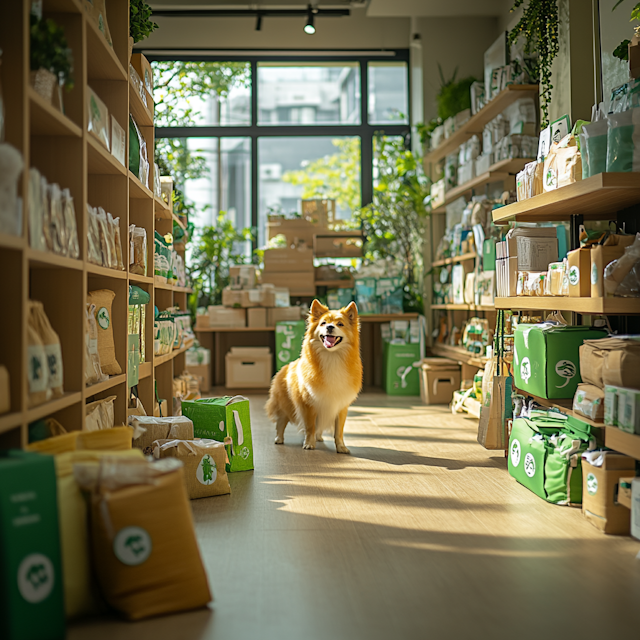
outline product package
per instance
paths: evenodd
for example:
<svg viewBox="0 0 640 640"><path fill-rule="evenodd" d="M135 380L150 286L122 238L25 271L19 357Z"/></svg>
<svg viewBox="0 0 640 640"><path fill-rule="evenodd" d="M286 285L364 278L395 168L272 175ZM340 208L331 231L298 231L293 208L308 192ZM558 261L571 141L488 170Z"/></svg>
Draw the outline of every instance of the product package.
<svg viewBox="0 0 640 640"><path fill-rule="evenodd" d="M579 353L583 380L602 389L607 385L622 387L640 388L640 336L612 336L607 338L586 340L580 348Z"/></svg>
<svg viewBox="0 0 640 640"><path fill-rule="evenodd" d="M110 127L110 121L108 108L94 90L87 86L87 93L88 131L104 145L107 150L111 150Z"/></svg>
<svg viewBox="0 0 640 640"><path fill-rule="evenodd" d="M24 161L19 151L9 144L0 143L0 233L15 236L22 235L22 217L18 197L18 181L24 167ZM0 86L0 141L3 139L2 133L3 127L2 95Z"/></svg>
<svg viewBox="0 0 640 640"><path fill-rule="evenodd" d="M130 415L128 419L128 424L135 428L137 435L133 442L133 447L144 450L143 451L147 456L153 454L152 446L154 441L159 440L193 440L194 436L194 426L192 420L185 416L173 416L163 417Z"/></svg>
<svg viewBox="0 0 640 640"><path fill-rule="evenodd" d="M189 417L193 422L196 437L201 438L213 439L225 443L230 462L227 466L227 472L253 470L253 449L249 401L242 396L226 397L216 398L207 398L191 401L182 401L182 415Z"/></svg>
<svg viewBox="0 0 640 640"><path fill-rule="evenodd" d="M640 233L638 233L632 245L625 248L624 253L620 258L610 263L605 267L604 274L604 290L605 296L640 297Z"/></svg>
<svg viewBox="0 0 640 640"><path fill-rule="evenodd" d="M96 319L98 327L98 349L101 367L104 374L111 375L118 375L122 373L122 369L116 359L112 322L112 306L115 295L113 291L106 289L93 291L88 293L87 298L87 303L95 305L96 309Z"/></svg>
<svg viewBox="0 0 640 640"><path fill-rule="evenodd" d="M412 343L406 344L395 344L386 340L383 344L383 388L388 395L401 396L420 396L420 374L421 366L420 345Z"/></svg>
<svg viewBox="0 0 640 640"><path fill-rule="evenodd" d="M129 267L130 273L147 276L147 238L146 229L131 224L129 228L130 234L130 244Z"/></svg>
<svg viewBox="0 0 640 640"><path fill-rule="evenodd" d="M640 107L634 107L618 113L607 114L608 129L607 134L607 149L606 172L640 172Z"/></svg>
<svg viewBox="0 0 640 640"><path fill-rule="evenodd" d="M51 393L50 397L59 397L63 395L63 363L60 339L57 333L53 329L46 314L42 303L35 301L29 301L29 320L30 324L37 332L41 340L46 358L46 365L48 370L47 381L47 386Z"/></svg>
<svg viewBox="0 0 640 640"><path fill-rule="evenodd" d="M224 443L209 439L187 440L156 440L153 444L153 454L155 459L174 458L181 460L184 465L185 476L189 498L194 499L229 494L231 490L226 470L226 465L228 461Z"/></svg>
<svg viewBox="0 0 640 640"><path fill-rule="evenodd" d="M276 359L276 368L278 371L285 365L299 358L302 350L302 346L306 329L306 323L301 320L293 321L285 321L277 323L275 329Z"/></svg>
<svg viewBox="0 0 640 640"><path fill-rule="evenodd" d="M573 411L595 422L604 422L604 391L594 385L582 383L578 385L573 401Z"/></svg>
<svg viewBox="0 0 640 640"><path fill-rule="evenodd" d="M114 410L114 403L117 396L110 396L87 404L85 408L85 430L90 432L95 431L99 431L115 427Z"/></svg>
<svg viewBox="0 0 640 640"><path fill-rule="evenodd" d="M145 187L149 187L149 178L150 168L146 141L132 115L130 115L129 126L129 167L131 171L140 181Z"/></svg>
<svg viewBox="0 0 640 640"><path fill-rule="evenodd" d="M104 457L99 463L74 464L74 475L80 486L91 493L91 529L93 563L103 596L109 605L129 620L136 620L203 607L212 599L198 547L185 484L183 465L179 460L169 459L152 462Z"/></svg>

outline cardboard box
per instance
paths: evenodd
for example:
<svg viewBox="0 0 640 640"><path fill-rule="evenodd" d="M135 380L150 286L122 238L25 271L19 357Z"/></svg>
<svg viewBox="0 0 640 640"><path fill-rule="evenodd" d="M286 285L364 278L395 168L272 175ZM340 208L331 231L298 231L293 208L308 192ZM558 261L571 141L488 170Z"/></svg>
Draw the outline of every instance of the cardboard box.
<svg viewBox="0 0 640 640"><path fill-rule="evenodd" d="M591 284L589 275L591 266L591 249L586 248L582 248L571 251L567 254L568 264L569 297L590 297L591 293Z"/></svg>
<svg viewBox="0 0 640 640"><path fill-rule="evenodd" d="M269 347L232 347L225 357L226 371L226 381L225 386L230 389L245 388L269 388L273 372L273 358Z"/></svg>
<svg viewBox="0 0 640 640"><path fill-rule="evenodd" d="M573 410L577 413L595 422L603 422L605 413L604 402L604 391L594 385L582 383L578 385L573 402Z"/></svg>
<svg viewBox="0 0 640 640"><path fill-rule="evenodd" d="M291 296L315 296L315 283L313 270L300 272L273 272L265 269L262 274L262 282L272 284L276 287L288 287Z"/></svg>
<svg viewBox="0 0 640 640"><path fill-rule="evenodd" d="M243 308L229 308L222 306L209 306L208 309L211 327L246 327L246 310Z"/></svg>
<svg viewBox="0 0 640 640"><path fill-rule="evenodd" d="M234 265L229 268L230 280L230 289L255 289L257 284L257 267L253 265Z"/></svg>
<svg viewBox="0 0 640 640"><path fill-rule="evenodd" d="M426 404L449 404L453 397L453 393L460 388L461 378L461 374L460 365L453 361L442 358L426 358L422 360L420 376L420 393L422 401Z"/></svg>
<svg viewBox="0 0 640 640"><path fill-rule="evenodd" d="M267 290L257 289L245 289L239 290L226 287L222 293L222 298L223 306L237 308L247 308L261 306L264 298L268 295Z"/></svg>
<svg viewBox="0 0 640 640"><path fill-rule="evenodd" d="M581 381L579 349L584 340L605 337L606 331L593 330L585 326L551 326L543 324L518 324L515 334L515 356L513 366L515 384L517 388L543 398L573 398L578 385Z"/></svg>
<svg viewBox="0 0 640 640"><path fill-rule="evenodd" d="M388 342L384 342L383 351L383 378L384 390L388 395L401 396L420 396L420 344L395 344Z"/></svg>
<svg viewBox="0 0 640 640"><path fill-rule="evenodd" d="M640 435L640 390L625 388L617 388L617 425L619 429L628 433L634 433Z"/></svg>
<svg viewBox="0 0 640 640"><path fill-rule="evenodd" d="M264 270L271 272L309 271L314 271L313 256L313 252L311 249L283 248L269 249L264 251Z"/></svg>
<svg viewBox="0 0 640 640"><path fill-rule="evenodd" d="M306 329L306 323L302 320L295 320L293 321L282 321L277 323L275 327L276 361L276 370L278 371L287 364L299 358L301 353Z"/></svg>
<svg viewBox="0 0 640 640"><path fill-rule="evenodd" d="M211 388L211 364L203 364L199 365L187 365L185 368L187 372L197 378L200 392L205 393L209 392Z"/></svg>
<svg viewBox="0 0 640 640"><path fill-rule="evenodd" d="M251 308L247 309L247 326L251 328L258 328L267 327L267 309L263 307L259 307L257 308Z"/></svg>
<svg viewBox="0 0 640 640"><path fill-rule="evenodd" d="M605 452L603 456L603 463L600 467L592 465L583 459L582 464L583 470L583 502L582 507L583 513L589 522L605 533L610 534L628 535L630 530L630 513L628 509L619 503L618 498L620 478L625 477L635 470L635 462L633 458L612 452Z"/></svg>
<svg viewBox="0 0 640 640"><path fill-rule="evenodd" d="M518 257L518 271L547 271L550 263L558 261L558 242L556 237L540 237L520 236L507 238L506 243L507 257Z"/></svg>
<svg viewBox="0 0 640 640"><path fill-rule="evenodd" d="M302 244L305 244L307 248L312 248L314 236L320 229L307 220L301 218L291 219L285 219L278 216L269 216L267 224L268 235L268 239L271 239L278 235L284 235L286 239L287 245L298 247Z"/></svg>
<svg viewBox="0 0 640 640"><path fill-rule="evenodd" d="M361 257L363 244L361 234L355 232L353 236L335 235L336 236L324 235L325 236L317 235L314 238L314 252L317 257Z"/></svg>
<svg viewBox="0 0 640 640"><path fill-rule="evenodd" d="M618 503L628 509L631 509L632 499L632 483L635 476L628 476L619 478L618 483Z"/></svg>
<svg viewBox="0 0 640 640"><path fill-rule="evenodd" d="M272 308L267 309L267 327L275 327L278 322L291 321L296 321L301 319L301 307L295 306L294 307Z"/></svg>
<svg viewBox="0 0 640 640"><path fill-rule="evenodd" d="M618 394L617 396L618 388L611 385L606 385L604 391L604 423L608 426L618 426Z"/></svg>
<svg viewBox="0 0 640 640"><path fill-rule="evenodd" d="M195 330L204 329L209 329L211 326L209 313L206 314L200 314L196 315L196 323Z"/></svg>

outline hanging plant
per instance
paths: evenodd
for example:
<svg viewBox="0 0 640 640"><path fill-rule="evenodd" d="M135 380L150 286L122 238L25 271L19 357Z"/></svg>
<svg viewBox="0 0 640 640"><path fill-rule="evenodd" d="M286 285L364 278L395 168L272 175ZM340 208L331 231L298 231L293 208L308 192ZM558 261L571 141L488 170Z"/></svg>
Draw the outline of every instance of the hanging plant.
<svg viewBox="0 0 640 640"><path fill-rule="evenodd" d="M150 20L152 12L151 7L142 0L131 0L130 5L130 35L136 43L147 38L154 30L158 28L158 25Z"/></svg>
<svg viewBox="0 0 640 640"><path fill-rule="evenodd" d="M30 17L30 70L35 71L43 69L53 73L59 83L65 85L70 90L73 86L73 57L64 33L64 29L50 19L43 19L32 13Z"/></svg>
<svg viewBox="0 0 640 640"><path fill-rule="evenodd" d="M628 62L629 60L629 56L628 47L631 42L629 39L625 39L619 44L613 52L613 56L621 60ZM640 21L640 3L638 3L631 9L631 15L630 22ZM612 11L616 9L624 0L619 0L613 7ZM636 31L640 30L640 26L636 27Z"/></svg>
<svg viewBox="0 0 640 640"><path fill-rule="evenodd" d="M508 37L509 44L514 44L521 35L525 38L524 54L529 55L537 54L539 74L538 80L541 87L540 104L542 115L541 129L544 129L549 123L549 107L551 100L551 91L553 87L551 83L551 70L552 64L559 51L559 29L558 0L529 0L528 4L523 11L523 15ZM511 10L513 12L524 4L525 0L516 0Z"/></svg>

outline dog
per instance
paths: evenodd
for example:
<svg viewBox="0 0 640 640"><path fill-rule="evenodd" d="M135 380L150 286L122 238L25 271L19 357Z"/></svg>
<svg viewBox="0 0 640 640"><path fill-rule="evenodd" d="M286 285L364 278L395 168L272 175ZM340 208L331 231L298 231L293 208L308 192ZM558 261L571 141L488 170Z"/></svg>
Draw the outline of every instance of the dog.
<svg viewBox="0 0 640 640"><path fill-rule="evenodd" d="M284 444L284 430L290 421L305 430L304 449L315 449L316 441L323 441L322 435L323 431L333 431L337 453L350 454L349 449L344 445L343 433L348 410L361 391L363 370L360 352L360 324L355 301L337 311L332 311L314 299L307 320L307 326L300 358L284 366L272 380L269 399L266 406L267 415L276 425L275 444Z"/></svg>

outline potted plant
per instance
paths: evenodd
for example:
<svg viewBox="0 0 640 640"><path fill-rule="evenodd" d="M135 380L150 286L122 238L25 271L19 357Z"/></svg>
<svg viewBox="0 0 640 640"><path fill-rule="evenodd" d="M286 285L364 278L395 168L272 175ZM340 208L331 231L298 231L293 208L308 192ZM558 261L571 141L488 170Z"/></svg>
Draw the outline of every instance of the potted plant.
<svg viewBox="0 0 640 640"><path fill-rule="evenodd" d="M58 95L61 109L61 101L60 88L66 85L67 89L71 89L73 85L72 73L73 69L73 57L64 34L64 29L50 19L44 19L32 12L30 31L30 81L37 93L50 103L53 97L54 87L58 86Z"/></svg>
<svg viewBox="0 0 640 640"><path fill-rule="evenodd" d="M130 0L130 26L129 49L129 57L131 57L134 43L136 43L147 38L158 26L156 23L151 21L150 18L152 11L151 7L142 0Z"/></svg>

